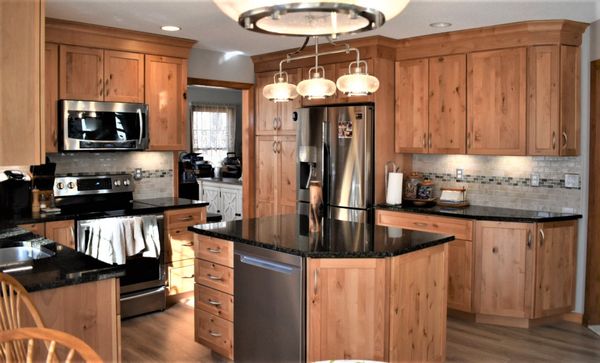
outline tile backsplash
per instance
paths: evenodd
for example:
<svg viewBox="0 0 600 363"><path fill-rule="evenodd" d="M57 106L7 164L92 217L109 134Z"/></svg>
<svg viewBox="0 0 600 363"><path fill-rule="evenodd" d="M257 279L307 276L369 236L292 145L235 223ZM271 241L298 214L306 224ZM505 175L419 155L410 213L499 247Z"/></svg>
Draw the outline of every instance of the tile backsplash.
<svg viewBox="0 0 600 363"><path fill-rule="evenodd" d="M560 212L581 212L581 179L583 171L582 161L580 157L530 157L451 155L415 155L413 157L413 171L420 172L435 182L435 195L439 196L441 187L465 187L467 191L467 197L471 204L521 209ZM578 174L580 178L579 186L575 188L566 188L564 180L565 173L572 174ZM540 179L538 188L531 186L531 174L538 174ZM456 179L456 169L464 169L464 175L462 179Z"/></svg>
<svg viewBox="0 0 600 363"><path fill-rule="evenodd" d="M173 161L173 154L169 152L146 152L120 152L86 153L71 153L49 154L50 161L57 163L56 174L79 173L133 173L136 168L142 168L143 179L135 182L134 199L141 199L167 197L173 197L173 175L175 168Z"/></svg>

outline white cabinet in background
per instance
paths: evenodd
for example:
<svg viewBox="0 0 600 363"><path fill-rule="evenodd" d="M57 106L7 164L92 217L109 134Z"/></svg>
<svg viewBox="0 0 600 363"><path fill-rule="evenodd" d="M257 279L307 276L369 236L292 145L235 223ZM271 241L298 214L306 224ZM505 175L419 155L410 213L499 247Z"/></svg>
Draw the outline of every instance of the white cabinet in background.
<svg viewBox="0 0 600 363"><path fill-rule="evenodd" d="M221 214L224 221L228 221L242 219L242 185L221 182L209 181L199 181L200 193L200 198L210 203L207 208L208 213L214 213Z"/></svg>

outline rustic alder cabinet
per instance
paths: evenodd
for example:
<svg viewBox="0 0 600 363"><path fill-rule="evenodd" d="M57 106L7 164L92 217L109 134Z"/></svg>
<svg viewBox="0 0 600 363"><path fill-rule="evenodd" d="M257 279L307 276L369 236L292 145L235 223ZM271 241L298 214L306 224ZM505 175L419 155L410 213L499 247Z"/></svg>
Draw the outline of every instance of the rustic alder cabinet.
<svg viewBox="0 0 600 363"><path fill-rule="evenodd" d="M43 236L58 243L73 249L76 249L75 233L75 225L74 220L65 220L61 221L54 221L42 223L36 223L20 225L18 226L38 235Z"/></svg>

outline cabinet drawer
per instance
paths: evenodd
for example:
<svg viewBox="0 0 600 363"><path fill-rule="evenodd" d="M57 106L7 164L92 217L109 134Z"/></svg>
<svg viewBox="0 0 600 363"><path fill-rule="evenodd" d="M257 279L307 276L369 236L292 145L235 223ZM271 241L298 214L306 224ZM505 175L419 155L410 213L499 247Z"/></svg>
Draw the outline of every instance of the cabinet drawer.
<svg viewBox="0 0 600 363"><path fill-rule="evenodd" d="M192 260L189 260L187 266L176 267L170 266L168 268L169 295L173 295L188 292L194 291L194 265L192 264Z"/></svg>
<svg viewBox="0 0 600 363"><path fill-rule="evenodd" d="M166 221L166 228L169 229L180 227L185 227L205 222L204 214L205 215L204 208L189 208L187 209L172 210L164 212Z"/></svg>
<svg viewBox="0 0 600 363"><path fill-rule="evenodd" d="M195 337L197 341L218 353L231 360L233 360L233 323L204 311L199 309L195 309Z"/></svg>
<svg viewBox="0 0 600 363"><path fill-rule="evenodd" d="M166 258L168 262L190 259L194 259L194 233L187 230L185 227L180 228L170 229L168 232L168 237L167 254Z"/></svg>
<svg viewBox="0 0 600 363"><path fill-rule="evenodd" d="M202 285L196 284L195 287L195 307L202 310L229 321L233 321L233 296L207 287Z"/></svg>
<svg viewBox="0 0 600 363"><path fill-rule="evenodd" d="M195 259L195 279L197 283L210 287L229 294L233 294L233 269L228 267L200 259Z"/></svg>
<svg viewBox="0 0 600 363"><path fill-rule="evenodd" d="M233 268L233 242L199 235L194 236L195 240L195 249L196 257L199 258Z"/></svg>
<svg viewBox="0 0 600 363"><path fill-rule="evenodd" d="M378 210L376 216L376 223L379 225L403 228L422 231L454 235L456 239L472 240L473 221L454 218L441 217L412 213L386 211Z"/></svg>

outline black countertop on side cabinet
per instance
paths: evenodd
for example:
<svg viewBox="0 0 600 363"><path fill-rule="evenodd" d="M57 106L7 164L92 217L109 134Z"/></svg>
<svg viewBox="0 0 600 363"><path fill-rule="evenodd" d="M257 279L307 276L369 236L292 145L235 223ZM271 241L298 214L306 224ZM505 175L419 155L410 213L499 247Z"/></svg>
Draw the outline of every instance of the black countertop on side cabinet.
<svg viewBox="0 0 600 363"><path fill-rule="evenodd" d="M320 233L309 233L309 224L307 216L293 214L240 220L228 222L214 223L193 226L188 228L191 231L208 236L256 246L305 257L320 258L379 258L395 256L438 245L454 240L453 236L422 232L404 229L383 227L367 224L324 219Z"/></svg>
<svg viewBox="0 0 600 363"><path fill-rule="evenodd" d="M31 269L8 273L15 278L30 292L96 281L124 276L125 272L124 266L110 265L61 245L55 242L36 235L18 227L0 229L0 247L9 245L15 242L26 242L36 246L40 245L56 254L51 257L35 260L18 266L31 266Z"/></svg>
<svg viewBox="0 0 600 363"><path fill-rule="evenodd" d="M578 214L560 213L514 209L471 205L465 208L455 208L438 206L428 207L422 207L402 205L389 205L384 204L376 206L376 209L381 210L426 214L477 220L534 223L561 221L583 218Z"/></svg>

